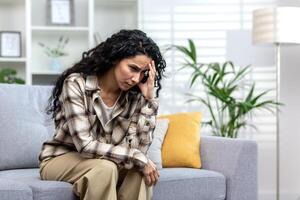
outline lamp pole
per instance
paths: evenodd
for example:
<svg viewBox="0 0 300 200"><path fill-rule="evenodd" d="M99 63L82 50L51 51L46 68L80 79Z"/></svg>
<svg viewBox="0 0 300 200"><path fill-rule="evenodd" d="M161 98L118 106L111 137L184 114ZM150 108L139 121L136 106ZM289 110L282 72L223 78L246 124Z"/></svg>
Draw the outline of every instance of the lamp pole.
<svg viewBox="0 0 300 200"><path fill-rule="evenodd" d="M280 200L280 127L279 112L279 108L280 107L276 106L276 200ZM276 101L279 102L280 102L280 43L275 43L276 49Z"/></svg>

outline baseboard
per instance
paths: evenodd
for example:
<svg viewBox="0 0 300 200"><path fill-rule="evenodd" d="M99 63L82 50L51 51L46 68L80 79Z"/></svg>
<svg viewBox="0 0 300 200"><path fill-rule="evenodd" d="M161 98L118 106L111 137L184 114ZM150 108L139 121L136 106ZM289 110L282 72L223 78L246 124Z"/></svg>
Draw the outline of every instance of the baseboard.
<svg viewBox="0 0 300 200"><path fill-rule="evenodd" d="M281 200L300 200L300 192L281 192L280 199ZM276 196L275 191L260 191L259 194L259 200L275 200L276 198Z"/></svg>
<svg viewBox="0 0 300 200"><path fill-rule="evenodd" d="M276 195L274 190L273 192L272 190L270 191L260 191L259 194L259 198L257 199L262 200L274 200L276 199Z"/></svg>

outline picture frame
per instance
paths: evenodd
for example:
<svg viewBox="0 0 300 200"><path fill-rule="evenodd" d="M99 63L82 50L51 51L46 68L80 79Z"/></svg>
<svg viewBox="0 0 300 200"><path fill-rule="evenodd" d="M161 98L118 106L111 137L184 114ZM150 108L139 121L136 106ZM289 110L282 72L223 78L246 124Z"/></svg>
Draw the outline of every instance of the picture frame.
<svg viewBox="0 0 300 200"><path fill-rule="evenodd" d="M47 0L47 25L74 25L74 0Z"/></svg>
<svg viewBox="0 0 300 200"><path fill-rule="evenodd" d="M19 31L0 31L0 57L21 57L21 32Z"/></svg>

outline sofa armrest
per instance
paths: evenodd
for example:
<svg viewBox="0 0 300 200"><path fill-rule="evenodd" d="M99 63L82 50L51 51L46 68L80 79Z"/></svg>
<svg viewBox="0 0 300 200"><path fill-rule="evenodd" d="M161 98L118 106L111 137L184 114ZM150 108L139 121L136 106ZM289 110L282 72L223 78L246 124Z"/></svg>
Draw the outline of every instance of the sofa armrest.
<svg viewBox="0 0 300 200"><path fill-rule="evenodd" d="M33 198L32 189L31 191L30 187L23 183L13 180L0 178L0 199L3 200L32 200Z"/></svg>
<svg viewBox="0 0 300 200"><path fill-rule="evenodd" d="M201 154L202 168L219 172L223 174L226 178L226 200L258 200L257 181L257 145L255 141L246 140L240 139L232 139L219 137L209 136L201 137Z"/></svg>

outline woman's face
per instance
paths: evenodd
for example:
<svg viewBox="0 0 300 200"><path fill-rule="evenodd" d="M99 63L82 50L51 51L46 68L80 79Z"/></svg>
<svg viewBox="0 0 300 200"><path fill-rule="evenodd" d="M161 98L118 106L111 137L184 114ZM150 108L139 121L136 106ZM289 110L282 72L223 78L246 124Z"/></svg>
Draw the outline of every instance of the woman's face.
<svg viewBox="0 0 300 200"><path fill-rule="evenodd" d="M133 57L122 59L119 63L118 62L114 68L114 71L115 79L118 85L121 90L126 91L136 85L141 81L144 76L145 71L149 69L149 63L150 63L152 59L145 55L138 55Z"/></svg>

